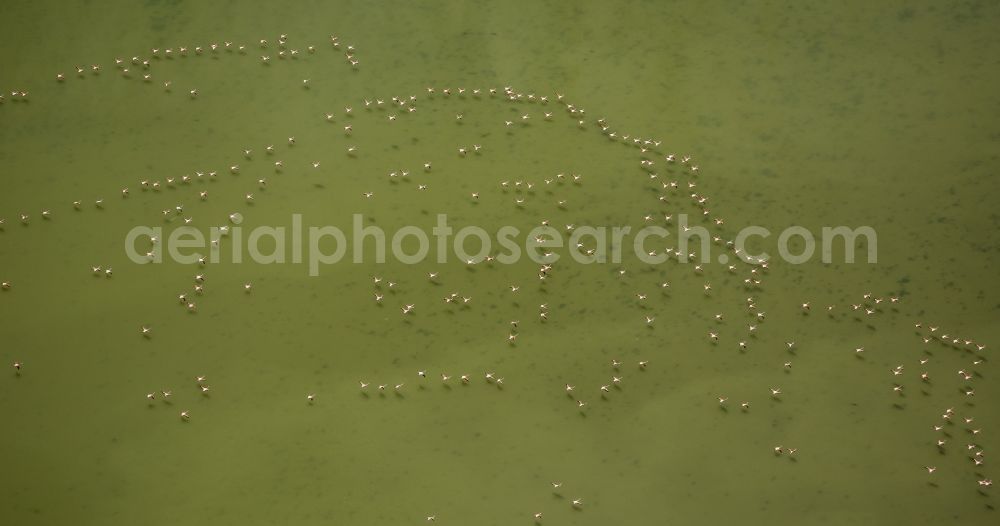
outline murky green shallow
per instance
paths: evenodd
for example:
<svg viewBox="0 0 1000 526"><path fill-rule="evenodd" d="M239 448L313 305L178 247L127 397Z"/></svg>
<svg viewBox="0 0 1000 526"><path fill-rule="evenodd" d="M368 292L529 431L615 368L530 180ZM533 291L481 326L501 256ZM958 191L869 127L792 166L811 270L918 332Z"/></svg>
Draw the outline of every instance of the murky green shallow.
<svg viewBox="0 0 1000 526"><path fill-rule="evenodd" d="M993 524L996 491L976 483L995 475L998 396L989 359L998 341L998 191L1000 8L976 2L866 4L601 2L411 3L229 3L163 2L65 5L61 2L17 2L0 13L0 219L0 279L12 285L0 294L1 361L0 524L422 524L432 514L440 524L480 525L545 524ZM558 262L545 284L527 258L515 264L339 263L310 278L305 264L233 264L226 238L218 265L134 264L124 254L124 236L134 226L221 226L234 211L245 215L243 226L288 226L294 213L308 224L349 227L354 212L390 232L404 225L430 226L444 212L453 226L607 225L644 225L643 215L686 214L726 239L751 223L780 233L787 226L871 226L878 232L878 264L775 261L758 276L715 263L646 265L630 254L619 266ZM594 122L603 116L617 134L660 140L662 146L646 153L604 136ZM506 87L537 99L511 103L471 90ZM690 193L704 195L721 228L699 218ZM698 175L662 160L670 152L695 156ZM124 79L113 59L151 61ZM767 316L751 337L748 295ZM189 47L187 57L151 58L152 49ZM278 58L277 40L283 32L298 58ZM390 108L391 98L412 96L416 113ZM585 111L581 128L554 94ZM653 158L661 179L652 181L638 163ZM473 299L463 307L441 301L451 291ZM884 297L872 316L850 307ZM559 173L584 175L582 181L543 182ZM347 45L356 46L357 70L343 59ZM191 314L176 299L183 292L198 304ZM204 295L192 292L195 274L205 274ZM248 52L208 49L229 40ZM519 320L516 345L506 343L512 320ZM505 378L502 389L484 380L486 371ZM112 278L92 276L97 265L115 269ZM680 189L664 193L658 181L678 180ZM140 180L160 181L161 191L142 190ZM180 205L185 211L165 221L161 211ZM210 397L199 393L197 376L206 376ZM11 90L28 91L30 102L12 100ZM775 446L798 449L794 456L772 454ZM182 184L197 171L219 175ZM601 397L613 374L623 382ZM759 289L744 288L747 277L762 279ZM372 277L382 277L380 307ZM456 154L479 143L480 154ZM410 170L406 181L386 174Z"/></svg>

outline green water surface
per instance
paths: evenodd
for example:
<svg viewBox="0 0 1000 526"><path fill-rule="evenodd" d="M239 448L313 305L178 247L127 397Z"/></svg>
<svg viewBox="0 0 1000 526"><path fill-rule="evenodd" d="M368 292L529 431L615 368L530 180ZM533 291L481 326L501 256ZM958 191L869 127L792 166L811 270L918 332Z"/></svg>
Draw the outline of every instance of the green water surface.
<svg viewBox="0 0 1000 526"><path fill-rule="evenodd" d="M996 210L1000 144L1000 7L990 2L167 2L8 2L0 10L0 279L11 286L0 292L0 416L0 525L202 524L393 525L436 523L472 526L542 524L664 525L779 524L994 524L996 491L977 482L993 477L1000 402L989 361L998 337L1000 237ZM622 263L583 265L564 257L541 282L538 263L384 262L343 260L310 278L306 263L233 263L231 236L221 239L221 263L137 265L126 256L124 237L134 227L220 226L240 212L244 227L289 226L295 213L307 224L350 228L353 214L391 233L406 224L429 228L445 213L454 228L540 225L663 225L675 234L653 248L675 247L679 214L726 240L750 224L775 233L751 246L776 254L776 235L787 227L870 226L877 232L877 264L865 263L868 245L859 242L857 263L844 263L842 241L831 263L772 261L766 270L737 262L687 263L646 264L627 251ZM664 159L692 155L700 171ZM469 303L443 301L454 292Z"/></svg>

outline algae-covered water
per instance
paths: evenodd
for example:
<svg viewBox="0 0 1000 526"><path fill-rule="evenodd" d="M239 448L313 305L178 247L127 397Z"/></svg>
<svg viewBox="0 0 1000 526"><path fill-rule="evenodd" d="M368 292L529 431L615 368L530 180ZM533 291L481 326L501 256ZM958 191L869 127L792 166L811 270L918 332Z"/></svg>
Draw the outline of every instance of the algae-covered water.
<svg viewBox="0 0 1000 526"><path fill-rule="evenodd" d="M267 2L40 2L7 2L0 10L0 356L6 371L0 377L0 524L480 525L553 524L995 524L994 453L998 448L1000 395L993 374L1000 308L997 196L1000 142L1000 6L986 2ZM463 257L431 236L427 258L407 264L389 246L381 263L372 236L355 245L354 226L430 234L443 214L452 230L519 228L521 246L543 222L567 239L548 260L504 259L500 245L479 255L474 235ZM617 226L665 228L636 251L627 237L620 261L581 263L570 252L600 251L599 239L572 233ZM823 227L871 228L878 238L857 238L853 264L841 237L822 259ZM343 260L310 268L310 258L339 246L332 236L311 245L310 228L336 227L346 234ZM171 234L187 227L218 247L180 250L190 261L168 254ZM734 241L748 226L768 229L737 252ZM684 221L710 234L683 249ZM815 237L815 251L804 263L779 254L809 252L804 236ZM415 233L398 247L407 255L422 249ZM745 255L769 253L766 266Z"/></svg>

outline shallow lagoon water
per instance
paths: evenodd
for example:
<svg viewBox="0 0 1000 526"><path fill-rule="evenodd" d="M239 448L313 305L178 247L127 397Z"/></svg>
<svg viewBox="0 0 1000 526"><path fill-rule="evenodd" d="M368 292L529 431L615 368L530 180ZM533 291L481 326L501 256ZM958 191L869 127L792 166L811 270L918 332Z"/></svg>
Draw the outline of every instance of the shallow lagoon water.
<svg viewBox="0 0 1000 526"><path fill-rule="evenodd" d="M984 524L995 522L995 492L976 483L993 475L998 396L991 372L998 309L996 183L998 134L996 8L974 3L882 5L591 3L422 4L308 3L293 9L272 4L123 3L105 7L38 2L6 6L0 24L0 174L0 279L12 285L0 294L1 360L24 363L0 382L3 523L16 524L416 524L532 524L539 511L544 524L762 524ZM408 224L430 226L441 212L455 225L531 228L546 218L556 225L643 225L643 216L687 213L727 239L741 227L871 226L878 232L878 263L771 263L759 287L745 288L749 265L733 274L717 263L646 265L629 256L619 265L555 264L551 279L539 284L536 264L335 264L311 278L303 264L133 264L122 243L133 226L223 225L234 211L246 217L242 226L287 225L296 212L309 224L349 226L354 212L389 231ZM550 98L547 104L456 92L505 87ZM695 217L687 181L726 222L719 229ZM113 59L150 59L151 82L122 76ZM617 133L662 141L647 153L601 133L599 117ZM681 189L665 191L638 163L654 158L663 181L678 180ZM869 292L885 300L871 316L850 309ZM670 152L694 157L699 173L662 159ZM276 40L284 32L299 58L277 58ZM187 57L152 58L151 49L189 47ZM412 96L416 113L391 110L391 98ZM554 94L585 110L581 128ZM452 291L473 299L462 307L441 301ZM583 175L582 181L543 182L558 173ZM757 323L746 305L748 295L767 318ZM984 346L942 344L941 333ZM533 189L500 187L503 180L533 182ZM205 274L204 295L191 291L195 274ZM198 310L190 314L175 298L185 292ZM247 52L208 50L229 40ZM356 46L357 69L343 58L347 45ZM516 345L507 343L511 320L519 320ZM483 379L486 371L504 377L503 389ZM91 275L96 265L115 269L112 278ZM199 393L197 376L205 376L211 396ZM30 93L28 103L8 96L13 89ZM622 386L601 397L613 374ZM103 66L78 78L74 66ZM142 189L141 180L160 181L162 190ZM794 456L773 454L775 446L798 449ZM185 208L165 223L162 209ZM183 184L198 171L219 174ZM373 276L383 277L381 307ZM481 143L481 153L455 153ZM365 98L388 103L365 109Z"/></svg>

